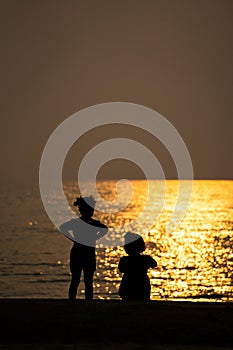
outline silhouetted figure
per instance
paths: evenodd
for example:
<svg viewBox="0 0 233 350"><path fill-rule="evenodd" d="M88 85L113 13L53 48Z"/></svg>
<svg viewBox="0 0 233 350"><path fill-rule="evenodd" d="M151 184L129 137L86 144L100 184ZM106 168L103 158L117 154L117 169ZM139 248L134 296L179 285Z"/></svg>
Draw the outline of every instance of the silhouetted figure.
<svg viewBox="0 0 233 350"><path fill-rule="evenodd" d="M125 236L125 243L124 248L128 256L121 257L118 268L120 272L124 273L119 290L119 294L122 299L126 301L150 301L150 282L146 271L150 268L153 268L157 266L157 262L149 255L140 255L145 249L145 243L142 237L138 235L128 232Z"/></svg>
<svg viewBox="0 0 233 350"><path fill-rule="evenodd" d="M95 201L93 197L78 197L74 203L75 206L78 206L81 216L80 218L69 220L71 221L65 223L60 226L60 230L67 235L71 235L74 242L70 255L70 269L72 276L69 292L69 299L74 300L76 297L77 291L80 281L81 273L83 269L84 274L85 294L85 298L89 300L93 298L93 278L96 267L95 246L97 241L107 233L108 229L107 227L99 221L92 219L94 211Z"/></svg>

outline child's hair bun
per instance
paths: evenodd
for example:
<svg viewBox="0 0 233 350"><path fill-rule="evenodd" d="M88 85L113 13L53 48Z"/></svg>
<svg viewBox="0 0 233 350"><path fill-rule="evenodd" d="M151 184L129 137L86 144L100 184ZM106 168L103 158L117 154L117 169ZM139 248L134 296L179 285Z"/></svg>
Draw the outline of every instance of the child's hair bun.
<svg viewBox="0 0 233 350"><path fill-rule="evenodd" d="M85 197L79 196L81 197L76 198L76 201L74 202L73 203L74 206L79 206L79 207L84 205L88 205L93 208L95 207L96 202L93 196Z"/></svg>

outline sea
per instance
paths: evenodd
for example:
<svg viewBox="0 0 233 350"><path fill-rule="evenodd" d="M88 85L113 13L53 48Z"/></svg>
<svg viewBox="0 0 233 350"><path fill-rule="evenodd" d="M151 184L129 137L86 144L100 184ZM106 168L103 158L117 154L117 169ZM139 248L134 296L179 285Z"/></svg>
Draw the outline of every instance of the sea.
<svg viewBox="0 0 233 350"><path fill-rule="evenodd" d="M152 196L148 206L148 180L131 180L133 195L129 204L119 212L96 211L94 217L109 226L108 243L99 241L96 249L97 267L94 279L94 299L119 300L118 291L122 275L118 270L119 259L126 254L123 247L125 233L129 231L141 234L147 244L145 253L150 255L157 261L158 267L148 271L151 284L151 299L156 300L233 302L233 180L193 180L192 185L192 193L190 202L178 224L171 229L168 229L175 209L180 187L180 180L166 180L166 190L163 205L161 203L160 183L156 180L149 180ZM70 280L69 257L73 243L61 233L49 218L43 206L38 186L34 188L25 186L17 189L5 188L1 189L0 283L0 298L67 298ZM117 197L115 180L97 182L98 192L104 200L112 201ZM76 216L80 215L72 206L72 202L79 195L75 182L67 182L63 184L68 203ZM84 299L84 285L82 280L79 287L77 298ZM56 192L52 198L56 202Z"/></svg>

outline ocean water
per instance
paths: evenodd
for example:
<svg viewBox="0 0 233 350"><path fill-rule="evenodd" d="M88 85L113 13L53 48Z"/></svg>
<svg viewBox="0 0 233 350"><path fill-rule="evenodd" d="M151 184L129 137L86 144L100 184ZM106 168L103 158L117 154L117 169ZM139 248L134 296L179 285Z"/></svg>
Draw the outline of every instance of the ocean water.
<svg viewBox="0 0 233 350"><path fill-rule="evenodd" d="M193 185L192 199L185 216L178 227L170 232L166 231L166 227L170 219L176 200L179 186L179 182L175 180L166 180L166 201L163 208L160 207L161 195L158 190L158 181L151 181L150 185L154 188L154 196L142 217L138 218L144 207L147 199L147 180L135 180L131 182L134 189L134 195L129 205L119 213L104 214L99 212L95 213L95 217L111 227L109 236L111 242L119 242L124 232L124 224L128 224L132 231L142 234L146 242L146 254L150 254L158 263L157 268L149 271L149 275L151 283L151 299L158 300L173 300L210 301L233 302L233 181L226 181L194 180ZM66 298L70 280L69 265L69 254L73 243L59 232L50 221L43 207L38 189L28 188L21 188L17 192L4 188L1 192L0 278L0 297L13 298ZM120 281L122 276L117 269L120 257L126 254L121 246L111 246L105 247L100 241L97 250L97 267L94 283L94 299L119 299L118 292ZM114 200L116 193L116 181L100 181L97 185L99 192L105 199ZM70 204L77 194L77 186L73 183L65 183L64 189ZM78 298L84 298L84 286L82 281L78 293Z"/></svg>

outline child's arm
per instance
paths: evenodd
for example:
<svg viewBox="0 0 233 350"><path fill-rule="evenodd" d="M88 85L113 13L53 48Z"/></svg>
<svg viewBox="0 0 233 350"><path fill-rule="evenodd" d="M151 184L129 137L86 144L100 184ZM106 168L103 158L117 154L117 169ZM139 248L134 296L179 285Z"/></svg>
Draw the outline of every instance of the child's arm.
<svg viewBox="0 0 233 350"><path fill-rule="evenodd" d="M71 221L66 222L61 225L60 226L59 228L60 232L61 232L69 239L73 241L73 231L72 233L74 225L73 220L69 220Z"/></svg>
<svg viewBox="0 0 233 350"><path fill-rule="evenodd" d="M157 267L157 263L150 255L149 259L150 258L149 264L150 262L150 267L153 268Z"/></svg>
<svg viewBox="0 0 233 350"><path fill-rule="evenodd" d="M101 239L102 237L106 235L108 231L108 227L99 221L95 220L95 221L94 225L99 228L102 229L98 231L97 234L97 240Z"/></svg>
<svg viewBox="0 0 233 350"><path fill-rule="evenodd" d="M108 227L106 226L102 228L101 231L97 232L97 238L98 240L106 235L108 231Z"/></svg>

